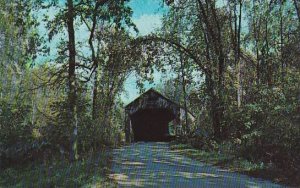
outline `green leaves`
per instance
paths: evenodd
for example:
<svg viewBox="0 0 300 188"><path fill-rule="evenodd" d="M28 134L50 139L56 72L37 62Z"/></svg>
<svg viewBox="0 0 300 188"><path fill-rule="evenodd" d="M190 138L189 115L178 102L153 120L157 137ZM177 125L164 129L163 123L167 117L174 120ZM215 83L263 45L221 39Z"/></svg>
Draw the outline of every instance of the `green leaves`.
<svg viewBox="0 0 300 188"><path fill-rule="evenodd" d="M263 111L261 105L259 104L249 104L244 107L247 108L251 111L257 113L262 112Z"/></svg>

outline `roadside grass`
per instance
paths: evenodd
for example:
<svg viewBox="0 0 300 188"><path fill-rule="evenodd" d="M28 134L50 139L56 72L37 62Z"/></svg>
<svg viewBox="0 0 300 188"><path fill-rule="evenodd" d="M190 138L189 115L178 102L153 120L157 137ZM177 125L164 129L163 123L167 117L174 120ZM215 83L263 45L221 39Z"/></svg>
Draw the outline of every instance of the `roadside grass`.
<svg viewBox="0 0 300 188"><path fill-rule="evenodd" d="M185 155L193 159L195 159L202 162L209 163L215 165L220 162L230 160L231 158L231 156L227 156L216 152L208 152L201 150L196 149L191 146L187 144L179 144L171 143L171 147L170 145L171 150L173 150L177 152Z"/></svg>
<svg viewBox="0 0 300 188"><path fill-rule="evenodd" d="M9 168L4 170L0 172L0 187L116 187L116 185L108 178L107 174L109 173L111 164L111 154L106 151L102 151L88 157L84 159L71 163L65 160L54 160L50 162L44 163L40 163L30 164L13 168Z"/></svg>
<svg viewBox="0 0 300 188"><path fill-rule="evenodd" d="M214 151L205 151L198 149L193 148L190 144L182 144L175 142L170 142L170 149L179 153L186 156L199 161L223 168L229 171L236 172L248 175L253 177L266 179L274 182L284 184L290 186L300 186L300 179L297 174L294 174L274 167L264 163L255 163L239 157L225 153L221 153Z"/></svg>

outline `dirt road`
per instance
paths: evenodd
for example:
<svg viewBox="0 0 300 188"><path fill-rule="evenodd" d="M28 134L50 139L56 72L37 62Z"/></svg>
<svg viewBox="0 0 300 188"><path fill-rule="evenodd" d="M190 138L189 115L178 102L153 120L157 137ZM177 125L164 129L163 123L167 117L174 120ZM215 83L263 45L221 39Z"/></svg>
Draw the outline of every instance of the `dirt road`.
<svg viewBox="0 0 300 188"><path fill-rule="evenodd" d="M246 187L250 188L267 187L281 187L280 185L260 179L250 177L237 173L230 172L207 164L196 161L181 155L170 149L167 143L145 143L141 142L139 143L135 143L129 146L114 150L114 157L111 178L117 181L119 187L189 187L187 188L196 187Z"/></svg>

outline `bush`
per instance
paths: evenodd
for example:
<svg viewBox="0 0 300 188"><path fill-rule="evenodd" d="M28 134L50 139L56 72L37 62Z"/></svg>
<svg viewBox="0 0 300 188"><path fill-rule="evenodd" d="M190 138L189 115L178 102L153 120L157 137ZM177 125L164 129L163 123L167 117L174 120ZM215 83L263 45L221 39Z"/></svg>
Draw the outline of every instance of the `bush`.
<svg viewBox="0 0 300 188"><path fill-rule="evenodd" d="M241 141L236 150L238 155L253 161L262 161L268 163L273 163L280 168L296 168L300 164L299 157L300 149L299 145L300 141L300 134L299 119L299 102L295 96L299 95L299 91L295 87L286 85L287 88L280 89L278 88L258 88L255 92L258 94L251 96L255 98L250 100L253 101L245 105L240 109L233 108L228 110L226 114L226 124L229 125L228 132L231 134L227 137L240 139Z"/></svg>

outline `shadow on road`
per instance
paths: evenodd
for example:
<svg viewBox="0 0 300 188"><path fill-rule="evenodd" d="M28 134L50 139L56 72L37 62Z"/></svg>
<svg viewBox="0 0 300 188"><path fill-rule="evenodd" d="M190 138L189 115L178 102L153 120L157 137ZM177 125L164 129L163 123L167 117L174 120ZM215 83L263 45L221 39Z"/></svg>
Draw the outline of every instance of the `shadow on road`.
<svg viewBox="0 0 300 188"><path fill-rule="evenodd" d="M120 187L281 187L281 186L265 180L250 177L240 174L231 172L203 163L188 158L181 155L175 151L171 151L167 143L148 143L140 142L114 150L113 166L112 167L113 173L110 174L110 178L116 181Z"/></svg>

